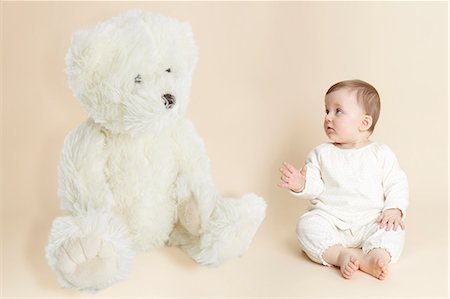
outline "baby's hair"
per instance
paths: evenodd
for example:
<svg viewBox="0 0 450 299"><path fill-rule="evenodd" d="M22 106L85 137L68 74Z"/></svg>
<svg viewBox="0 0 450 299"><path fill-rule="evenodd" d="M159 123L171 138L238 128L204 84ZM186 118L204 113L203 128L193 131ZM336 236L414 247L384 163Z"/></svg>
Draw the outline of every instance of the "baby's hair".
<svg viewBox="0 0 450 299"><path fill-rule="evenodd" d="M358 103L363 107L367 115L370 115L372 118L372 124L368 131L373 132L374 129L379 117L381 105L379 95L377 91L373 86L368 83L361 80L345 80L337 83L331 86L326 93L326 96L334 91L345 88L352 90L356 90L357 94L357 99Z"/></svg>

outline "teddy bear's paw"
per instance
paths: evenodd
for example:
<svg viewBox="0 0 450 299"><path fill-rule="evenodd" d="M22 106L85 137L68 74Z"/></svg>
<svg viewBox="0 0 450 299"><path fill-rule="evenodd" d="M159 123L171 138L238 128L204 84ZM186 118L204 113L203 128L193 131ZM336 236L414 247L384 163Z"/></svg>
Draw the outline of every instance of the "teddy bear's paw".
<svg viewBox="0 0 450 299"><path fill-rule="evenodd" d="M233 205L232 213L234 214L233 216L227 215L230 222L228 226L222 231L225 232L219 251L219 260L223 261L232 258L242 256L248 249L252 240L255 235L265 216L266 204L263 199L253 194L248 194L240 199L227 201L227 204Z"/></svg>
<svg viewBox="0 0 450 299"><path fill-rule="evenodd" d="M57 267L64 279L70 283L73 287L78 289L93 290L99 289L113 279L116 275L118 271L118 254L112 243L101 239L97 237L87 237L83 238L67 240L59 249L56 254L57 263Z"/></svg>
<svg viewBox="0 0 450 299"><path fill-rule="evenodd" d="M178 215L179 220L181 224L188 232L194 236L199 236L201 227L200 214L197 204L193 199L189 199L180 204L177 209Z"/></svg>
<svg viewBox="0 0 450 299"><path fill-rule="evenodd" d="M200 249L194 258L197 262L207 265L216 266L229 259L242 256L248 249L252 240L263 220L265 216L266 204L263 199L253 194L249 194L239 199L220 199L210 219L210 221L205 227L205 233L201 236Z"/></svg>

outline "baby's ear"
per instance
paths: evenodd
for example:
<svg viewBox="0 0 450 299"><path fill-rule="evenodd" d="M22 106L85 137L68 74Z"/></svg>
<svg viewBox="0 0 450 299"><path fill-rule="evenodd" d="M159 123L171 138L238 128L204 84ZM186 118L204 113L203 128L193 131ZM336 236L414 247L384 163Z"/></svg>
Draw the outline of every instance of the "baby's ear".
<svg viewBox="0 0 450 299"><path fill-rule="evenodd" d="M360 130L363 131L368 131L372 125L373 121L372 117L369 115L364 115L363 120L362 118L362 123L360 127Z"/></svg>

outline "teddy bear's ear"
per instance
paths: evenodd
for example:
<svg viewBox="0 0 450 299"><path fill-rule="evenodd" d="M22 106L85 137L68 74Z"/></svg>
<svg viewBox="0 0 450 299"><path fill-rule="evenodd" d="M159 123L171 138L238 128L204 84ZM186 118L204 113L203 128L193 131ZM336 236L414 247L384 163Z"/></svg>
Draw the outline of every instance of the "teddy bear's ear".
<svg viewBox="0 0 450 299"><path fill-rule="evenodd" d="M104 68L113 58L114 53L108 46L107 34L103 34L109 29L104 26L98 26L94 30L86 31L81 31L74 34L69 50L65 58L66 66L65 70L68 77L69 85L77 98L82 100L83 96L90 93L97 83L101 81L99 77L101 74L105 74Z"/></svg>
<svg viewBox="0 0 450 299"><path fill-rule="evenodd" d="M185 43L186 43L184 49L185 49L185 53L183 53L183 56L186 56L184 61L188 62L190 71L192 72L193 71L198 61L198 49L194 39L193 31L189 22L182 22L181 26L182 26L184 32L185 38L186 36Z"/></svg>
<svg viewBox="0 0 450 299"><path fill-rule="evenodd" d="M92 77L95 54L92 43L93 42L92 33L88 31L76 32L72 39L71 45L65 58L66 66L65 70L68 77L69 86L77 97L89 86L88 82Z"/></svg>

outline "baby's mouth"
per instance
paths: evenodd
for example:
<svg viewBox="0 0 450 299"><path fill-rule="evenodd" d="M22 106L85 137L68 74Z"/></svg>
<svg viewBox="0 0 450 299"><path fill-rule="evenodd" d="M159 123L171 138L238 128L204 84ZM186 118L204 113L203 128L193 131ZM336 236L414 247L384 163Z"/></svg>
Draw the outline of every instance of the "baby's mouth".
<svg viewBox="0 0 450 299"><path fill-rule="evenodd" d="M164 105L165 105L166 109L170 109L173 108L176 102L175 96L174 96L170 94L164 94L162 97Z"/></svg>

